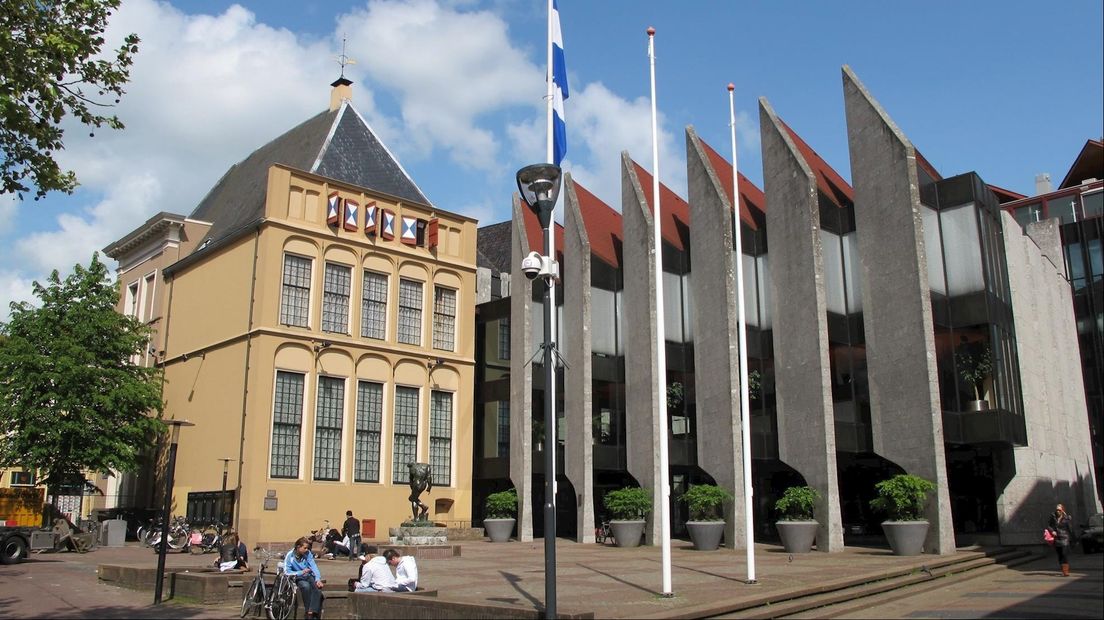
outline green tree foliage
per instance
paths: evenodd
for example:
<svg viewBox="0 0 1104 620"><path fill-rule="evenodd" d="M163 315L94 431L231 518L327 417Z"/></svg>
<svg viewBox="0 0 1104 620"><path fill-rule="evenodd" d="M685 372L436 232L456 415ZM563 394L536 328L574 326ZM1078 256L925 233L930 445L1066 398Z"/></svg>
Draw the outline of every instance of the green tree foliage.
<svg viewBox="0 0 1104 620"><path fill-rule="evenodd" d="M928 480L914 475L900 474L876 484L878 497L870 502L871 507L876 510L887 513L889 521L912 521L923 520L924 509L927 502L928 494L935 489L935 484Z"/></svg>
<svg viewBox="0 0 1104 620"><path fill-rule="evenodd" d="M129 471L138 467L140 450L165 428L158 417L162 410L160 370L135 365L130 359L145 350L150 332L141 322L116 312L118 290L110 281L108 268L94 255L88 268L79 265L63 281L55 270L44 285L34 282L34 293L41 303L37 308L25 302L11 304L11 321L0 325L0 333L8 339L0 348L0 422L4 431L0 436L0 466L20 466L41 471L47 481L66 482L82 471Z"/></svg>
<svg viewBox="0 0 1104 620"><path fill-rule="evenodd" d="M775 502L775 510L779 513L781 520L794 521L814 521L815 502L819 499L819 492L807 486L792 486L787 488L782 497Z"/></svg>
<svg viewBox="0 0 1104 620"><path fill-rule="evenodd" d="M100 115L100 109L119 103L140 38L131 33L113 55L101 55L108 18L121 0L0 0L0 115L0 143L4 156L0 171L3 186L0 193L18 193L20 197L34 187L37 199L54 190L71 193L78 183L73 171L62 171L52 155L64 148L62 122L69 115L90 128L108 127L121 130L124 124L115 116Z"/></svg>
<svg viewBox="0 0 1104 620"><path fill-rule="evenodd" d="M486 498L486 518L514 518L517 510L518 499L515 488L491 494Z"/></svg>
<svg viewBox="0 0 1104 620"><path fill-rule="evenodd" d="M692 521L716 521L723 520L723 512L722 508L724 503L733 499L732 493L716 485L705 484L701 485L693 485L682 495L681 500L687 503Z"/></svg>
<svg viewBox="0 0 1104 620"><path fill-rule="evenodd" d="M652 509L652 500L648 492L638 487L626 487L618 490L611 491L605 495L603 502L605 507L615 520L643 520Z"/></svg>

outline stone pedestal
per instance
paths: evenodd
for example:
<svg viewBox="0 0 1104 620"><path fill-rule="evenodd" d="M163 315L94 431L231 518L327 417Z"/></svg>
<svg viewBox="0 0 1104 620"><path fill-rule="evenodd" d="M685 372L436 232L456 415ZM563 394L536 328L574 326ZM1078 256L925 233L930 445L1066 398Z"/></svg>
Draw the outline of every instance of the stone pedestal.
<svg viewBox="0 0 1104 620"><path fill-rule="evenodd" d="M439 545L446 544L448 540L448 531L446 527L440 527L428 526L401 526L397 528L389 528L389 540L392 545L409 545L413 546L428 545Z"/></svg>

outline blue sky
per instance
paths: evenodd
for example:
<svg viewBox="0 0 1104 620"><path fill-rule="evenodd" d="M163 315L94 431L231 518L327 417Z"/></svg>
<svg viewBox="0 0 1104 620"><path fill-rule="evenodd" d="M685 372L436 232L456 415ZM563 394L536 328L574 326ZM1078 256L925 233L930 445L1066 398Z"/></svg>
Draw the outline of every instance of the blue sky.
<svg viewBox="0 0 1104 620"><path fill-rule="evenodd" d="M161 210L188 214L227 168L261 145L326 107L343 34L348 35L355 103L435 205L492 223L506 218L516 169L543 159L545 8L543 0L193 1L125 0L107 35L111 41L136 31L143 39L127 95L117 111L129 128L92 137L75 125L68 133L62 163L76 171L83 185L76 193L23 203L0 195L0 318L10 300L29 299L30 283L56 268L64 272ZM1059 182L1086 139L1104 135L1102 4L1099 0L1074 0L1049 3L1000 0L903 2L559 0L571 94L566 104L569 150L565 167L609 205L619 207L618 157L622 149L651 168L646 27L655 25L663 182L685 197L684 127L690 125L721 153L729 154L727 83L736 84L740 171L761 186L757 99L765 96L780 116L843 175L850 179L840 68L848 63L908 137L945 176L975 170L989 183L1032 194L1035 173L1047 172Z"/></svg>

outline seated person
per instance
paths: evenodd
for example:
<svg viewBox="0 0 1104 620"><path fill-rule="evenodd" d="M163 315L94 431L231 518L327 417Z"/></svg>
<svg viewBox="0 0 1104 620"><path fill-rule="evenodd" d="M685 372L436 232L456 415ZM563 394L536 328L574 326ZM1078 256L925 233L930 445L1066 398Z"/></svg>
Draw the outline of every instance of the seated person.
<svg viewBox="0 0 1104 620"><path fill-rule="evenodd" d="M398 583L390 567L397 565L400 558L398 553L392 549L388 549L380 556L373 557L362 564L359 582L355 584L354 591L359 592L393 592L398 587Z"/></svg>
<svg viewBox="0 0 1104 620"><path fill-rule="evenodd" d="M248 570L248 550L245 544L238 537L236 533L231 532L224 538L224 542L220 548L220 557L215 563L220 571L235 570Z"/></svg>
<svg viewBox="0 0 1104 620"><path fill-rule="evenodd" d="M394 591L403 592L412 592L417 589L418 575L417 565L414 556L401 556L396 567L396 579L397 585Z"/></svg>
<svg viewBox="0 0 1104 620"><path fill-rule="evenodd" d="M323 556L327 559L333 559L338 556L351 556L352 552L348 546L344 544L344 540L340 532L336 529L330 529L325 538L323 546Z"/></svg>
<svg viewBox="0 0 1104 620"><path fill-rule="evenodd" d="M308 620L320 618L323 597L321 591L324 586L323 580L313 555L310 551L310 542L307 538L303 537L297 540L293 549L284 556L284 572L293 579L300 592Z"/></svg>

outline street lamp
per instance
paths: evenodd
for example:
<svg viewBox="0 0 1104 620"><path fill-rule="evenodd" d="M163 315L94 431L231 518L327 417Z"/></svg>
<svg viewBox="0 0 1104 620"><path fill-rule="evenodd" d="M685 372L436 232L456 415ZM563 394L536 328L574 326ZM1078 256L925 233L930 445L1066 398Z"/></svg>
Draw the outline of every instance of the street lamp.
<svg viewBox="0 0 1104 620"><path fill-rule="evenodd" d="M544 470L545 474L544 531L545 566L545 618L556 618L556 554L555 543L556 529L555 474L556 418L554 395L556 380L554 344L552 330L554 311L554 302L550 293L559 273L558 265L551 251L554 242L552 216L561 184L561 168L551 164L534 164L520 169L516 174L518 188L527 206L537 214L544 236L544 256L539 257L541 266L535 269L522 265L529 279L541 278L545 284L543 299L544 320L543 361L545 381L544 390Z"/></svg>
<svg viewBox="0 0 1104 620"><path fill-rule="evenodd" d="M216 460L222 461L223 465L222 476L222 489L219 501L219 517L220 521L224 520L223 518L227 512L226 508L227 500L226 495L228 476L228 463L237 460L229 457L223 457ZM229 525L229 519L224 524Z"/></svg>
<svg viewBox="0 0 1104 620"><path fill-rule="evenodd" d="M180 428L194 426L195 424L185 420L163 420L170 428L170 447L167 468L167 477L162 516L162 526L155 585L154 605L161 605L162 599L166 550L168 546L169 525L169 516L171 508L177 450Z"/></svg>

